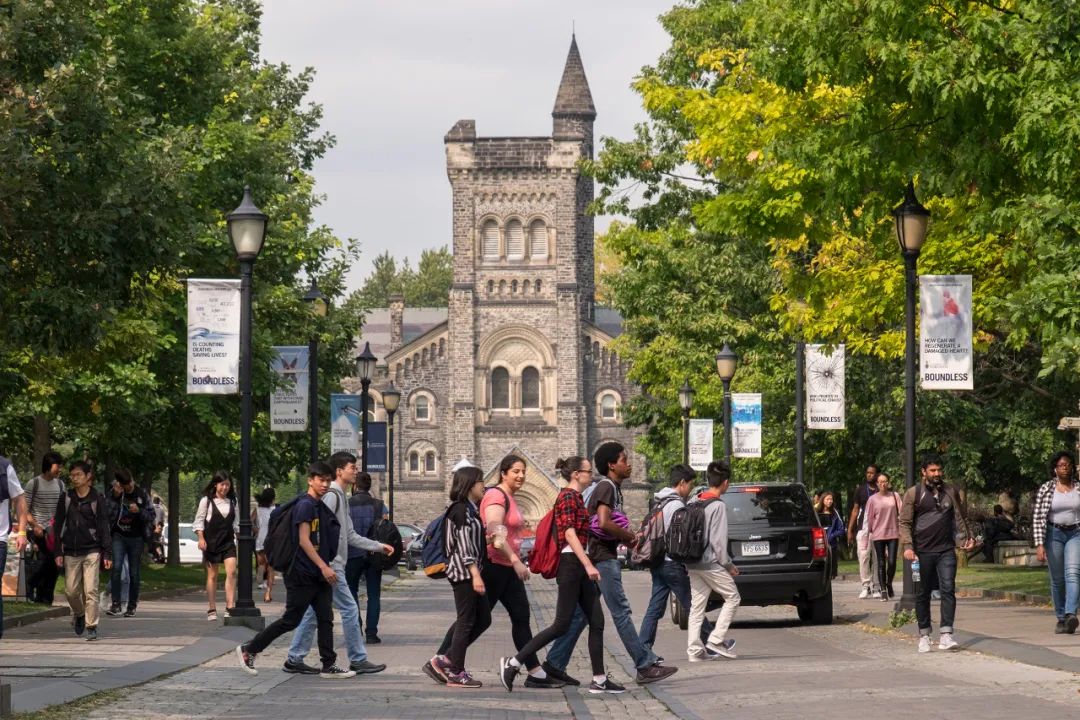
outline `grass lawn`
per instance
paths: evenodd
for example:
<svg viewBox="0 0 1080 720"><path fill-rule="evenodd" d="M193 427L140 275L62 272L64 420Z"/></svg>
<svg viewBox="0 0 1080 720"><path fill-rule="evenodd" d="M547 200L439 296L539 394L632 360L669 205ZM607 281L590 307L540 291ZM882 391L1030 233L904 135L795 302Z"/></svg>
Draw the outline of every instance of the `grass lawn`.
<svg viewBox="0 0 1080 720"><path fill-rule="evenodd" d="M980 589L1019 592L1044 596L1049 596L1049 581L1046 568L1035 568L974 563L958 569L957 576L957 589ZM858 562L840 560L838 573L852 575L858 575Z"/></svg>

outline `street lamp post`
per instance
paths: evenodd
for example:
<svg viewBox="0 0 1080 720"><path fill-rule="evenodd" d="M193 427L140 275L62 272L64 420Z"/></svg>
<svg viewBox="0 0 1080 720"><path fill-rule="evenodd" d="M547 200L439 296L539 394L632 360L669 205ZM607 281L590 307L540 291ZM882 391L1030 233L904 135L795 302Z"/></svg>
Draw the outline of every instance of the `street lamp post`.
<svg viewBox="0 0 1080 720"><path fill-rule="evenodd" d="M917 483L915 449L916 442L915 391L916 363L915 312L917 273L917 259L926 236L930 213L916 198L913 181L909 181L903 203L893 210L896 234L905 265L905 485L910 488ZM915 591L911 568L911 562L905 559L903 574L903 593L897 608L907 610L914 609Z"/></svg>
<svg viewBox="0 0 1080 720"><path fill-rule="evenodd" d="M695 391L686 379L683 386L679 389L678 394L679 402L682 413L683 425L683 439L682 448L683 464L689 464L689 429L690 413L693 403Z"/></svg>
<svg viewBox="0 0 1080 720"><path fill-rule="evenodd" d="M357 370L361 383L362 390L361 399L361 433L362 471L367 472L368 466L368 454L367 450L368 438L367 426L368 422L369 389L371 380L374 373L377 358L371 351L369 342L365 342L365 346L362 352L356 357Z"/></svg>
<svg viewBox="0 0 1080 720"><path fill-rule="evenodd" d="M264 621L252 598L252 560L254 549L250 511L251 479L252 379L252 287L253 265L262 248L265 238L268 217L253 204L250 187L245 187L241 204L227 216L228 234L234 246L241 273L240 378L241 410L241 452L238 491L239 532L238 537L238 583L236 603L225 621L227 625L242 625L258 629L263 627Z"/></svg>
<svg viewBox="0 0 1080 720"><path fill-rule="evenodd" d="M326 316L329 305L326 296L319 290L316 280L312 277L311 286L302 299L309 304L313 320L316 324L309 340L309 420L311 424L310 431L310 462L316 462L319 457L319 410L318 387L318 319Z"/></svg>
<svg viewBox="0 0 1080 720"><path fill-rule="evenodd" d="M805 449L804 445L805 427L805 342L800 340L796 342L795 373L795 421L794 425L795 437L796 472L796 482L805 485Z"/></svg>
<svg viewBox="0 0 1080 720"><path fill-rule="evenodd" d="M738 359L736 354L730 348L726 342L721 351L717 354L715 359L717 371L723 385L723 414L724 436L724 456L730 470L731 467L732 455L731 422L731 398L730 385L736 371Z"/></svg>
<svg viewBox="0 0 1080 720"><path fill-rule="evenodd" d="M383 406L387 414L387 477L389 521L394 522L394 446L393 442L394 432L394 416L399 406L401 394L392 383L382 393Z"/></svg>

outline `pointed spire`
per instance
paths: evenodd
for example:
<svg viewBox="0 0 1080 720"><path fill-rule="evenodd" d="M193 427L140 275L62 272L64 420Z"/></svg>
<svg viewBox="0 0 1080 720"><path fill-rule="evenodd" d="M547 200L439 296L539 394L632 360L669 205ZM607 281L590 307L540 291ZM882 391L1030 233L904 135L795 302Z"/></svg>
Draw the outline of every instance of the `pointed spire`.
<svg viewBox="0 0 1080 720"><path fill-rule="evenodd" d="M576 36L572 35L572 40L552 114L557 119L561 117L573 117L591 120L595 119L596 113L582 61L576 41Z"/></svg>

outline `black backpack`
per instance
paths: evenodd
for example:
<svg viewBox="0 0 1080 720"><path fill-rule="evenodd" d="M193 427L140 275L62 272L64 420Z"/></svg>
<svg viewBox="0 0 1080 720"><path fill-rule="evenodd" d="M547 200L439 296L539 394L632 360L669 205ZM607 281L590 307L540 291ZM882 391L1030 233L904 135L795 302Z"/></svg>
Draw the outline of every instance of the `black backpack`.
<svg viewBox="0 0 1080 720"><path fill-rule="evenodd" d="M708 546L705 509L710 504L717 501L716 497L703 501L697 500L675 510L665 532L665 542L667 555L676 562L689 563L700 562Z"/></svg>
<svg viewBox="0 0 1080 720"><path fill-rule="evenodd" d="M367 537L383 544L390 545L394 548L394 552L389 556L372 552L372 560L381 559L381 569L387 570L396 566L403 555L404 550L402 537L395 523L385 518L379 514L369 529ZM378 501L380 511L382 503Z"/></svg>
<svg viewBox="0 0 1080 720"><path fill-rule="evenodd" d="M291 571L292 566L298 547L297 536L293 526L293 512L297 503L306 493L302 493L291 500L279 506L272 511L268 521L268 530L264 544L264 551L269 565L276 571L287 574Z"/></svg>

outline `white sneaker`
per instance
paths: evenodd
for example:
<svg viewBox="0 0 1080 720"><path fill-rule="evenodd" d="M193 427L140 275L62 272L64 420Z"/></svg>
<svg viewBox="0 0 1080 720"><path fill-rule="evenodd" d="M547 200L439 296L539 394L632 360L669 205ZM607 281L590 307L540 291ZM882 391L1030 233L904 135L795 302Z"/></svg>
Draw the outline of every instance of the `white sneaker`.
<svg viewBox="0 0 1080 720"><path fill-rule="evenodd" d="M938 646L939 650L948 651L958 647L960 645L953 638L951 633L941 633L939 639Z"/></svg>
<svg viewBox="0 0 1080 720"><path fill-rule="evenodd" d="M873 599L879 599L882 597L882 593L879 591L875 591L869 596Z"/></svg>
<svg viewBox="0 0 1080 720"><path fill-rule="evenodd" d="M860 599L866 599L870 596L870 592L868 588L863 587L858 597Z"/></svg>
<svg viewBox="0 0 1080 720"><path fill-rule="evenodd" d="M736 659L737 655L734 650L736 643L735 639L726 639L719 645L706 644L706 651L728 659Z"/></svg>
<svg viewBox="0 0 1080 720"><path fill-rule="evenodd" d="M920 637L919 641L918 650L919 653L929 653L931 650L931 641L929 636L924 635Z"/></svg>

